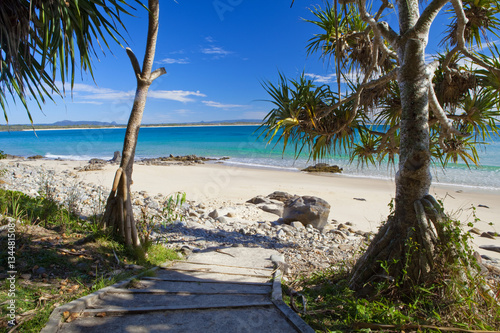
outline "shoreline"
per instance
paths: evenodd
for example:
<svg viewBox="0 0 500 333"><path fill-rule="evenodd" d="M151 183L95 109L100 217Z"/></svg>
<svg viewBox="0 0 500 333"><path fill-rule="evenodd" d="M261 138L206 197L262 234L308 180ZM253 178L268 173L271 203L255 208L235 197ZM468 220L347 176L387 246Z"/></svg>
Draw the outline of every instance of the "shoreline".
<svg viewBox="0 0 500 333"><path fill-rule="evenodd" d="M190 124L182 125L184 124L161 125L157 125L153 124L149 125L141 125L141 128L168 128L191 127L208 127L231 126L260 126L263 124L255 123L242 123L228 124L222 123L220 124ZM40 128L30 129L28 128L24 129L15 130L11 131L14 132L21 131L19 132L29 131L37 131L60 130L88 130L111 129L126 129L127 125L120 125L116 126L92 127L84 127L86 126L78 127L63 127L65 128L57 127ZM27 125L11 125L14 126L29 126ZM0 130L1 131L7 132L10 130Z"/></svg>
<svg viewBox="0 0 500 333"><path fill-rule="evenodd" d="M253 164L228 160L230 161L208 161L207 164L221 164L230 167L249 169L273 170L283 172L300 173L304 173L312 175L317 175L327 177L341 177L357 179L388 181L394 181L394 177L373 176L369 175L340 173L335 174L333 173L310 173L302 171L301 168L279 166L259 164ZM500 191L500 188L477 185L460 184L446 183L437 181L433 181L431 186L436 186L442 188L450 188L450 189L458 187L464 190L480 193L489 193L494 194ZM75 162L87 162L91 159L94 158L89 156L84 159L60 158L44 157L38 160L47 161L57 161L62 162L66 161ZM134 164L150 157L142 157L135 160ZM99 159L111 159L112 155L104 157L94 157ZM28 161L27 157L21 157ZM217 157L209 157L212 158L219 158Z"/></svg>

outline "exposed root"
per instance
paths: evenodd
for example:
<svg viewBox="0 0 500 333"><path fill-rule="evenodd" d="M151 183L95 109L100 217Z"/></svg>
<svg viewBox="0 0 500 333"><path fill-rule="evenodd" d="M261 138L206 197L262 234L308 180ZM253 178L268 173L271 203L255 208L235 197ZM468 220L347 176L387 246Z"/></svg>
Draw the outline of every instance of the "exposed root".
<svg viewBox="0 0 500 333"><path fill-rule="evenodd" d="M104 217L104 228L111 228L116 234L121 236L127 246L140 246L140 242L133 215L131 200L129 193L128 177L121 166L116 172L113 184L113 187L107 201L106 213Z"/></svg>
<svg viewBox="0 0 500 333"><path fill-rule="evenodd" d="M440 204L432 196L428 195L423 198L414 202L415 221L408 224L406 219L399 221L397 216L391 216L352 270L349 284L352 289L365 292L374 287L372 282L379 281L382 276L386 281L396 281L400 288L408 288L409 293L415 285L431 283L431 285L442 279L444 287L449 284L444 281L454 281L449 285L454 291L446 290L447 296L452 295L457 297L465 290L481 290L482 298L497 301L495 296L487 284L482 281L474 259L470 257L470 250L456 228L460 227L453 224L444 213Z"/></svg>

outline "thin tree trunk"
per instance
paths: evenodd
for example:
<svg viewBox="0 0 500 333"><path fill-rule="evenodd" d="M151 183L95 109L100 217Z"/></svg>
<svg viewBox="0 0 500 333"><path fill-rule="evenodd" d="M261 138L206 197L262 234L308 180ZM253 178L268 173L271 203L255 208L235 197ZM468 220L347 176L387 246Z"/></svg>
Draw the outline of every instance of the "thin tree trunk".
<svg viewBox="0 0 500 333"><path fill-rule="evenodd" d="M166 73L163 67L151 73L154 57L158 32L159 10L159 0L149 0L149 19L147 43L143 66L141 71L139 63L133 52L127 47L127 53L131 61L137 80L137 87L133 106L128 123L125 136L121 162L119 168L116 173L112 189L108 198L106 210L104 217L105 227L112 228L115 233L122 236L127 246L132 246L136 247L140 246L140 241L133 214L130 191L135 153L139 131L146 102L149 88L154 79Z"/></svg>

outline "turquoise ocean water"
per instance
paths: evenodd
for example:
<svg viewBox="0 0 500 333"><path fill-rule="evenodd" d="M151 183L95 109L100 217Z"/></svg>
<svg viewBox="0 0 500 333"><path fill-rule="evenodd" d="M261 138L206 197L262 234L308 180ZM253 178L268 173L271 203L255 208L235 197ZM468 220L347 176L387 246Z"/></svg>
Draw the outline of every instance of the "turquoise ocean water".
<svg viewBox="0 0 500 333"><path fill-rule="evenodd" d="M267 144L256 132L259 126L195 126L191 127L171 127L141 128L136 153L136 159L151 157L194 154L209 157L231 157L225 163L232 165L273 168L293 170L314 164L313 160L308 162L307 154L296 159L291 149L282 154L282 145ZM0 149L9 154L24 156L41 155L47 158L55 158L82 160L96 158L111 159L113 152L122 150L125 129L78 129L76 130L51 130L37 131L35 136L34 131L0 132ZM498 137L480 150L481 166L469 169L463 164L451 165L444 170L437 166L433 168L433 182L445 184L452 184L500 190L500 140ZM377 167L358 167L356 162L349 164L347 156L338 155L323 161L343 167L345 176L377 178L393 178L395 173L394 168L383 164Z"/></svg>

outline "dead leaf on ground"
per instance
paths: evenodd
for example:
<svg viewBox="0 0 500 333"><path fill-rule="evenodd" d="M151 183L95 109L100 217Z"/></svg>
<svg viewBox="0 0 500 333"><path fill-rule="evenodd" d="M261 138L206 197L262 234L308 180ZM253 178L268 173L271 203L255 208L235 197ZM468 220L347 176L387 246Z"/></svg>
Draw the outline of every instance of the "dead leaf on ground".
<svg viewBox="0 0 500 333"><path fill-rule="evenodd" d="M70 314L69 311L67 311L63 313L63 317L66 312L67 312L69 313L69 314L67 318L65 318L65 322L71 322L76 319L80 317L80 314L75 312L71 312Z"/></svg>

